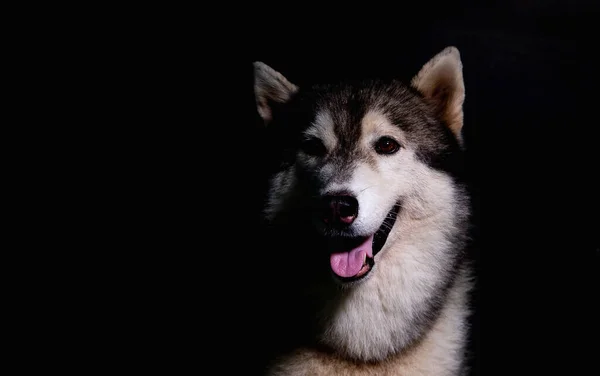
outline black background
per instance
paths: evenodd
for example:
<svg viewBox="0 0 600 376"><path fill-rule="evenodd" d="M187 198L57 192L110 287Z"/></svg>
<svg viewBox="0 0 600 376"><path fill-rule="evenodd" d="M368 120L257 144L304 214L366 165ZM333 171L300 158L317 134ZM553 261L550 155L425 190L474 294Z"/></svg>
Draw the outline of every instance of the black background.
<svg viewBox="0 0 600 376"><path fill-rule="evenodd" d="M354 17L294 3L284 12L260 4L251 11L233 8L216 18L210 10L195 17L157 13L122 41L120 54L134 58L120 66L122 88L132 99L133 114L119 133L130 162L124 164L120 197L127 203L116 220L129 223L123 232L131 238L115 261L124 277L110 300L114 307L107 327L118 328L110 339L111 357L132 361L132 367L205 370L209 367L224 367L228 372L258 364L261 346L260 329L253 324L261 312L253 300L253 282L269 262L260 258L260 244L253 240L259 203L261 142L252 89L252 61L262 60L296 83L371 76L410 79L426 61L447 46L454 45L461 51L466 89L465 136L474 193L475 253L478 283L472 327L473 375L506 374L532 374L551 370L566 374L583 374L598 350L597 339L599 251L598 153L596 147L598 72L594 31L598 13L588 2L508 1L501 4L475 5L464 2L393 8L354 8Z"/></svg>

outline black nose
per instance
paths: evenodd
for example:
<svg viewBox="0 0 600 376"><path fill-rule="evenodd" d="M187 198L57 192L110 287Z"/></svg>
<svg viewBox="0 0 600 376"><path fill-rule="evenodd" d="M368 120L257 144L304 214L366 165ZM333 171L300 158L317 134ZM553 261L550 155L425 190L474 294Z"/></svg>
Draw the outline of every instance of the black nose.
<svg viewBox="0 0 600 376"><path fill-rule="evenodd" d="M322 218L326 224L337 227L342 227L349 226L356 219L358 212L358 203L357 199L349 195L329 195L324 198Z"/></svg>

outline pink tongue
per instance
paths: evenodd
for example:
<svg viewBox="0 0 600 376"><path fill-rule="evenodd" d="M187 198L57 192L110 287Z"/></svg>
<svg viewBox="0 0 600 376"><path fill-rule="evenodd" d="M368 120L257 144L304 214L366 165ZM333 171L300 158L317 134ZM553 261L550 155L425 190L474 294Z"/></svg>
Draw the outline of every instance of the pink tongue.
<svg viewBox="0 0 600 376"><path fill-rule="evenodd" d="M373 257L372 244L373 240L373 236L369 236L362 244L348 252L335 253L331 255L330 260L331 267L334 273L341 277L347 278L357 275L362 268L366 258L366 256Z"/></svg>

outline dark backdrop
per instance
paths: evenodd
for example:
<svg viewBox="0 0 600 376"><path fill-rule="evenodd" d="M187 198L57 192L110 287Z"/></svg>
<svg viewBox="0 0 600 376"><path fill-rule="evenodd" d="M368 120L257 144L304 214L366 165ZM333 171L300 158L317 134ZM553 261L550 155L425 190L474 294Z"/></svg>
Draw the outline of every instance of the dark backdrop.
<svg viewBox="0 0 600 376"><path fill-rule="evenodd" d="M259 3L252 12L214 16L208 10L197 18L161 15L150 20L122 50L135 57L123 72L139 97L138 116L127 126L135 130L129 144L136 162L125 177L134 183L126 198L135 203L130 224L135 235L118 262L128 282L118 295L118 339L111 341L120 356L150 369L225 367L243 368L259 364L261 332L253 323L261 311L253 299L253 282L269 262L260 257L261 244L253 239L260 187L260 169L256 165L262 149L252 90L252 61L263 60L296 83L370 76L410 79L426 61L449 44L458 47L462 56L466 86L465 135L474 192L475 252L478 282L472 324L473 375L506 374L534 374L551 370L566 374L580 374L598 349L596 338L599 260L597 116L598 68L594 35L598 14L590 3L567 1L508 1L498 5L476 6L466 3L425 4L409 8L361 8L353 18L294 3L278 14L267 13L275 9ZM298 19L291 16L302 10L311 15Z"/></svg>

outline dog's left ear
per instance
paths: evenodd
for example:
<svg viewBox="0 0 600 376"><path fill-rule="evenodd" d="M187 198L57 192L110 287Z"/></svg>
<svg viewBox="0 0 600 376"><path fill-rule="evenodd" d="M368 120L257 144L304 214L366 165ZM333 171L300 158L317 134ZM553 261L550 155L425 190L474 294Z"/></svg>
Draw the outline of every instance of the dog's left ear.
<svg viewBox="0 0 600 376"><path fill-rule="evenodd" d="M439 115L445 122L456 137L462 146L463 108L463 104L465 96L465 90L462 71L462 64L459 51L456 47L448 47L435 56L421 68L419 72L412 80L411 85L422 93L426 99L430 101L435 107Z"/></svg>
<svg viewBox="0 0 600 376"><path fill-rule="evenodd" d="M266 125L272 120L272 105L275 103L286 103L299 88L290 82L281 74L262 62L254 62L254 89L258 113L262 118Z"/></svg>

